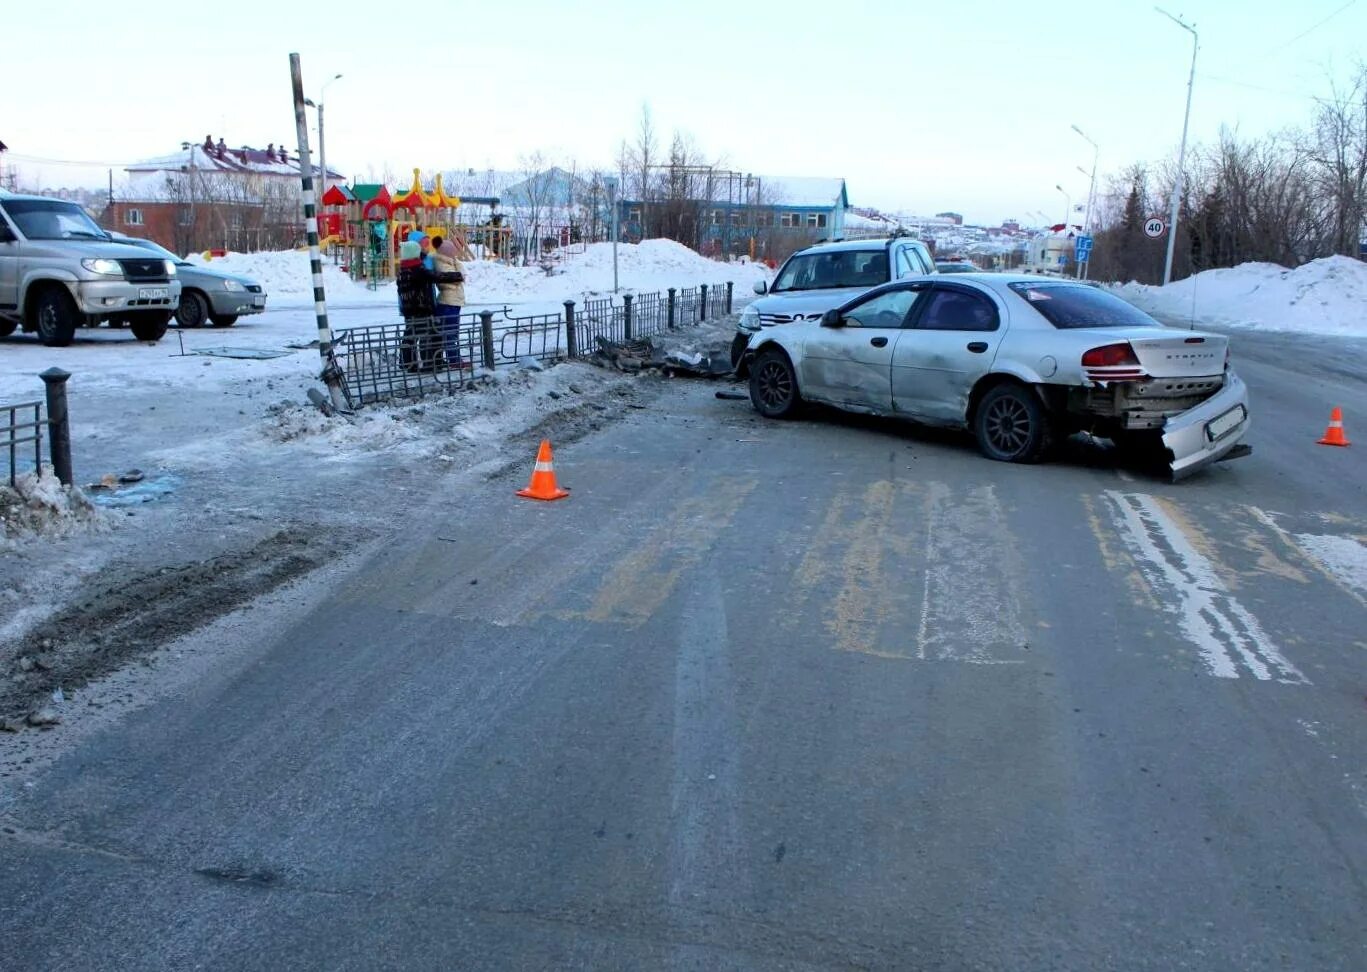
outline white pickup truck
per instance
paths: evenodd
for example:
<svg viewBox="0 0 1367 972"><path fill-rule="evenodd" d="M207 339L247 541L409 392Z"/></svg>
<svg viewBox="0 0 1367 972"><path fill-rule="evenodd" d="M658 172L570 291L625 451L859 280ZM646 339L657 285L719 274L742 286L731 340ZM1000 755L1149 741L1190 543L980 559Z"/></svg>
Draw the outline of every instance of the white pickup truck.
<svg viewBox="0 0 1367 972"><path fill-rule="evenodd" d="M45 345L58 348L70 344L77 328L115 319L126 321L137 340L159 341L178 306L181 289L174 262L127 244L115 243L77 203L45 197L0 193L0 338L20 327L26 332L36 332Z"/></svg>

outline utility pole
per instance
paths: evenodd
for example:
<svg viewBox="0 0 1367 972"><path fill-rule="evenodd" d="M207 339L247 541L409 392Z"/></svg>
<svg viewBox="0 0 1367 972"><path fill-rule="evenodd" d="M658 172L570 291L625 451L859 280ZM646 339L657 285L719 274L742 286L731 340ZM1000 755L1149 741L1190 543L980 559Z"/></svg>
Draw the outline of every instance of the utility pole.
<svg viewBox="0 0 1367 972"><path fill-rule="evenodd" d="M1090 176L1089 187L1083 227L1083 235L1089 235L1091 231L1090 217L1092 213L1097 167L1099 156L1099 146L1075 124L1071 128L1093 147L1094 153ZM1078 274L1082 279L1086 279L1090 261L1089 260L1078 265Z"/></svg>
<svg viewBox="0 0 1367 972"><path fill-rule="evenodd" d="M1177 231L1180 204L1183 188L1183 174L1196 62L1199 40L1194 24L1189 24L1159 7L1154 8L1192 35L1192 57L1188 85L1187 97L1177 170L1175 178L1168 229L1168 237L1163 277L1163 285L1170 284Z"/></svg>
<svg viewBox="0 0 1367 972"><path fill-rule="evenodd" d="M619 288L618 277L618 239L619 235L618 224L617 179L613 177L609 177L607 186L610 209L610 221L612 241L613 265L613 290L616 294Z"/></svg>

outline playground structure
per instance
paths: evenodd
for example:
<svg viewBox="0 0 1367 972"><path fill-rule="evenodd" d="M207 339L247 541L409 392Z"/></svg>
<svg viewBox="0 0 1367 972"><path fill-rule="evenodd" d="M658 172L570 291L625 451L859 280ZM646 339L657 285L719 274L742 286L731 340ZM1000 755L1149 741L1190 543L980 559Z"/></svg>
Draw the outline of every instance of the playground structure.
<svg viewBox="0 0 1367 972"><path fill-rule="evenodd" d="M509 261L512 251L512 229L503 225L503 216L494 211L483 225L471 225L459 221L462 204L498 206L498 198L464 199L446 193L441 173L436 174L431 192L423 188L420 169L414 168L412 185L405 191L392 193L384 184L333 185L323 196L319 224L320 245L343 266L355 281L373 284L395 277L400 243L415 230L452 241L462 261L481 259Z"/></svg>

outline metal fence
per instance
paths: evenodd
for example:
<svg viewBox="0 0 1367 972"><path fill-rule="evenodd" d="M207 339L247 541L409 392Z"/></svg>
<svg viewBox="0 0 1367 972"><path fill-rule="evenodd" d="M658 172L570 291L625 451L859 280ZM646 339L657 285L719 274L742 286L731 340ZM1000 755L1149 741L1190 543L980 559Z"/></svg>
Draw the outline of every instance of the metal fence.
<svg viewBox="0 0 1367 972"><path fill-rule="evenodd" d="M28 471L29 444L32 445L32 470L37 471L41 466L43 432L47 424L43 417L43 403L36 401L0 405L0 415L8 420L0 426L0 449L7 451L9 462L9 486L14 487L19 472Z"/></svg>
<svg viewBox="0 0 1367 972"><path fill-rule="evenodd" d="M338 330L334 348L348 402L353 407L376 402L419 398L436 393L453 393L466 385L476 368L495 370L529 357L543 362L592 355L599 346L599 339L618 342L637 340L729 313L732 305L732 285L725 283L651 293L589 299L579 303L567 300L562 313L522 316L486 311L463 317L459 330L445 330L440 319L427 319Z"/></svg>

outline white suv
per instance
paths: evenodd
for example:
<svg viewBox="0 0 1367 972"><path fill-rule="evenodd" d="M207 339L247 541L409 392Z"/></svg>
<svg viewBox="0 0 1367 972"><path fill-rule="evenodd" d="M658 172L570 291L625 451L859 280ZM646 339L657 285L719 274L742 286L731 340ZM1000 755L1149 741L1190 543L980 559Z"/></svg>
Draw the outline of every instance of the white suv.
<svg viewBox="0 0 1367 972"><path fill-rule="evenodd" d="M935 263L927 247L918 240L902 237L821 243L796 252L783 263L770 286L762 281L755 284L755 291L764 296L753 302L742 312L731 350L732 365L739 367L751 337L765 327L807 320L819 320L825 311L839 307L875 286L897 280L936 272Z"/></svg>

